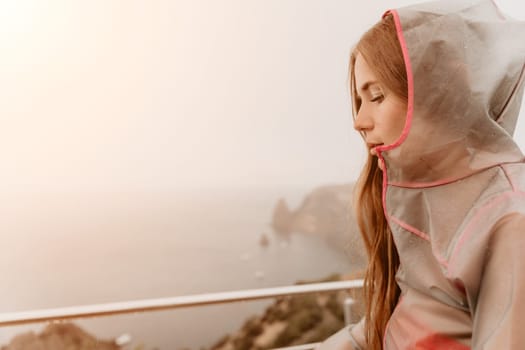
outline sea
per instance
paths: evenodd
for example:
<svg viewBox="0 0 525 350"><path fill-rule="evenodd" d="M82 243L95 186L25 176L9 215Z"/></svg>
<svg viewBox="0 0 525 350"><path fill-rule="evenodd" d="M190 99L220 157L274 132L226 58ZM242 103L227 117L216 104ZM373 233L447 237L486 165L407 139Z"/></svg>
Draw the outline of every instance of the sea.
<svg viewBox="0 0 525 350"><path fill-rule="evenodd" d="M160 191L58 191L13 193L5 196L1 209L0 282L0 313L6 313L73 306L127 301L290 285L299 280L319 279L331 274L352 272L351 259L342 251L334 248L320 237L298 233L283 236L274 232L271 225L274 206L279 198L285 198L292 209L298 206L312 188L226 188ZM99 339L112 339L125 334L132 340L124 349L200 349L208 347L225 335L239 329L246 319L263 311L273 300L264 300L75 320L76 324ZM46 324L0 327L0 345L6 345L16 334L41 331ZM267 245L261 244L262 235L267 237Z"/></svg>

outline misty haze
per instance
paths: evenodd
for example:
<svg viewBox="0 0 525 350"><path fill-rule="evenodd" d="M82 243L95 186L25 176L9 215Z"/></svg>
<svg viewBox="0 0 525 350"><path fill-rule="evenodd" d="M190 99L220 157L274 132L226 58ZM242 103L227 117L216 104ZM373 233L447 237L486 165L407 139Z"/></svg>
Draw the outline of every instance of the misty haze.
<svg viewBox="0 0 525 350"><path fill-rule="evenodd" d="M351 275L363 267L362 249L351 213L351 188L366 157L366 148L353 127L347 83L348 53L360 34L376 21L381 10L417 2L412 0L381 1L365 4L353 1L245 0L209 1L57 1L9 0L0 2L0 66L2 102L0 106L0 158L2 162L0 218L2 292L0 313L287 285L300 281L322 279L334 273ZM142 343L145 349L199 348L208 346L240 327L246 319L261 312L273 302L269 300L80 320L74 323L103 340L129 333L133 350ZM41 330L47 325L0 327L0 345L8 344L15 334ZM521 116L515 139L525 148L525 122ZM522 4L497 0L501 7L511 14Z"/></svg>

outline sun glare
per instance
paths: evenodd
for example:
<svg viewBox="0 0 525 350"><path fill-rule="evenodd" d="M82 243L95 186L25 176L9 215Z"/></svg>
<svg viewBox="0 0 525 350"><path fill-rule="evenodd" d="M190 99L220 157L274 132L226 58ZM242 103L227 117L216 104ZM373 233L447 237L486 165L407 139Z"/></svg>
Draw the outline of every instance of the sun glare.
<svg viewBox="0 0 525 350"><path fill-rule="evenodd" d="M4 37L22 34L30 32L35 18L36 10L37 0L0 0L0 34Z"/></svg>

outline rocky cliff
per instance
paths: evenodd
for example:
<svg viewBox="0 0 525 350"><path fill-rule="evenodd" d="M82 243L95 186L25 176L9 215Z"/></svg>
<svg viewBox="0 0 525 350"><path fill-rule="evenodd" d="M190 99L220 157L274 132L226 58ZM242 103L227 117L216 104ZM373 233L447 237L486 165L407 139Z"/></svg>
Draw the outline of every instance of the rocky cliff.
<svg viewBox="0 0 525 350"><path fill-rule="evenodd" d="M72 323L54 323L48 325L43 331L38 334L31 332L21 334L14 337L9 344L0 348L2 350L96 350L118 350L121 348L112 341L106 341L97 339Z"/></svg>
<svg viewBox="0 0 525 350"><path fill-rule="evenodd" d="M280 198L274 207L272 225L275 232L281 235L288 235L294 233L310 234L322 237L336 249L343 251L356 269L364 269L366 262L366 255L357 225L352 206L353 184L345 184L319 187L307 194L298 208L293 210L289 208L284 198Z"/></svg>
<svg viewBox="0 0 525 350"><path fill-rule="evenodd" d="M262 315L252 317L245 322L241 329L224 337L212 346L210 350L259 350L304 344L323 341L344 326L343 303L346 298L351 297L357 302L353 309L354 313L353 317L356 321L363 315L363 306L361 290L345 291L302 295L298 296L277 298L275 302L266 309ZM326 282L361 277L360 273L349 276L334 275L322 280L303 282L297 284Z"/></svg>

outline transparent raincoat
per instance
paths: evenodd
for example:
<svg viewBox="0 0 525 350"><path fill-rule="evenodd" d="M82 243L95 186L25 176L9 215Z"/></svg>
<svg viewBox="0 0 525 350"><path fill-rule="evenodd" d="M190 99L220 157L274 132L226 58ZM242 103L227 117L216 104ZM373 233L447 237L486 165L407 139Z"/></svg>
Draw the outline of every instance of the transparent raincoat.
<svg viewBox="0 0 525 350"><path fill-rule="evenodd" d="M525 158L512 138L520 108L524 86L525 48L525 23L514 20L501 13L492 1L459 1L430 2L390 11L394 17L407 68L409 94L406 126L398 142L378 148L379 159L384 163L383 205L400 257L401 265L396 276L402 295L389 321L384 337L384 349L525 349ZM361 324L350 330L355 339L362 342L363 337Z"/></svg>

